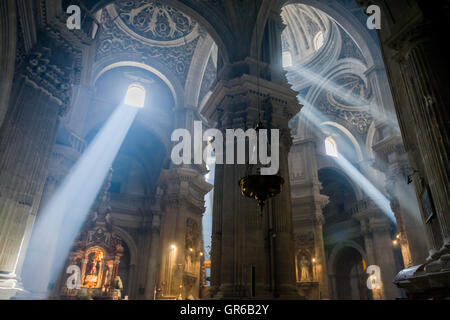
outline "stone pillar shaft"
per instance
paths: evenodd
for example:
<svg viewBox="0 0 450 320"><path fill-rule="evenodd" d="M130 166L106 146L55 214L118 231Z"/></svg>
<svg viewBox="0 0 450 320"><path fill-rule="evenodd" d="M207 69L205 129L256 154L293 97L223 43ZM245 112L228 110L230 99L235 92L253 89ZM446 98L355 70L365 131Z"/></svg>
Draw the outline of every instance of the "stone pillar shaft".
<svg viewBox="0 0 450 320"><path fill-rule="evenodd" d="M262 217L255 201L242 196L238 181L248 174L247 166L236 162L236 152L234 164L216 164L213 219L212 264L212 293L217 298L283 297L297 296L295 286L295 268L293 246L291 201L288 164L287 157L291 142L290 132L287 125L288 121L300 108L294 92L280 85L261 80L260 102L262 111L261 118L266 128L279 130L280 139L279 148L279 173L285 180L281 193L267 202ZM251 76L245 75L240 78L220 81L209 101L203 110L203 114L212 122L217 121L219 130L224 134L224 149L230 141L226 141L226 129L239 129L246 130L255 127L258 121L258 106L257 79ZM249 59L244 62L252 71L255 67L255 62ZM227 151L223 149L225 162ZM245 160L248 162L248 153Z"/></svg>
<svg viewBox="0 0 450 320"><path fill-rule="evenodd" d="M158 272L157 267L159 260L160 234L160 214L153 213L153 218L151 230L151 241L149 257L147 276L147 282L145 288L146 288L145 297L148 300L152 300L155 298L156 282L158 276Z"/></svg>
<svg viewBox="0 0 450 320"><path fill-rule="evenodd" d="M445 107L449 102L448 87L448 75L443 74L442 67L435 63L441 61L440 48L436 48L435 44L429 42L431 30L427 24L419 26L410 32L415 36L403 45L408 49L402 60L403 75L411 103L410 107L416 126L416 135L420 152L424 165L424 169L436 209L440 225L443 242L448 245L450 241L450 184L449 149L450 145L448 132L449 117Z"/></svg>
<svg viewBox="0 0 450 320"><path fill-rule="evenodd" d="M20 274L29 239L44 185L46 172L55 138L59 121L59 115L64 112L69 102L72 69L66 65L67 61L71 61L70 55L63 53L59 48L55 48L50 44L46 46L44 41L32 50L23 66L22 72L17 74L14 82L9 109L0 131L0 267L1 277L10 280L2 281L2 287L15 287L15 280L11 280ZM46 40L43 35L41 40Z"/></svg>
<svg viewBox="0 0 450 320"><path fill-rule="evenodd" d="M47 98L45 94L36 89L30 84L22 80L17 99L2 128L2 133L0 137L0 146L1 150L0 161L1 196L0 201L1 228L0 241L1 245L0 252L0 268L2 272L15 273L24 235L28 232L26 226L30 224L29 218L34 219L43 185L52 146L55 138L58 121L58 105Z"/></svg>
<svg viewBox="0 0 450 320"><path fill-rule="evenodd" d="M204 181L204 177L195 170L184 168L176 168L162 171L159 184L164 191L162 199L161 212L160 254L161 261L158 287L162 289L158 299L169 299L180 298L185 299L191 296L195 298L199 297L200 272L202 215L204 211L204 197L212 187Z"/></svg>

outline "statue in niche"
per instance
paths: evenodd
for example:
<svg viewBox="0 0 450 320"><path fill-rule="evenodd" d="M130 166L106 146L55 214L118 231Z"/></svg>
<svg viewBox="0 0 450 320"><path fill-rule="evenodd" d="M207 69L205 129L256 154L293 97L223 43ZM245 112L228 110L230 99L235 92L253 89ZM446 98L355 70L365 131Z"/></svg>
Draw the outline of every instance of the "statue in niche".
<svg viewBox="0 0 450 320"><path fill-rule="evenodd" d="M103 291L108 291L110 287L112 278L112 266L110 265L108 265L106 269L105 278L105 280L104 284Z"/></svg>
<svg viewBox="0 0 450 320"><path fill-rule="evenodd" d="M114 283L114 290L117 295L117 298L120 299L121 299L121 293L123 288L123 284L121 279L120 276L116 276Z"/></svg>
<svg viewBox="0 0 450 320"><path fill-rule="evenodd" d="M97 270L97 262L95 258L95 252L94 252L90 254L88 258L88 270L87 274L89 275L93 275L96 274Z"/></svg>
<svg viewBox="0 0 450 320"><path fill-rule="evenodd" d="M308 258L304 255L302 255L300 259L299 265L300 269L300 281L303 282L307 282L312 280L311 271L311 263Z"/></svg>
<svg viewBox="0 0 450 320"><path fill-rule="evenodd" d="M97 286L98 276L99 276L100 264L104 255L101 253L92 252L88 255L88 261L86 267L86 274L85 278L84 285L85 286L89 288L93 288Z"/></svg>

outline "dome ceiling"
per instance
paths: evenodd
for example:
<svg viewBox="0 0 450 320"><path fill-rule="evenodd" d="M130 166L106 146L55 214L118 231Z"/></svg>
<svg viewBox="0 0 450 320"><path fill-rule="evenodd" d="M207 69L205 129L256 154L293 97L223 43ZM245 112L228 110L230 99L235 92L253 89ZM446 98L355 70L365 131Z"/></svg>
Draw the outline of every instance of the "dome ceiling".
<svg viewBox="0 0 450 320"><path fill-rule="evenodd" d="M164 46L175 46L182 45L195 39L198 35L198 23L194 20L177 9L170 6L161 1L157 0L153 1L149 0L117 0L115 4L108 7L108 11L112 17L117 17L116 22L121 29L135 38L149 44Z"/></svg>
<svg viewBox="0 0 450 320"><path fill-rule="evenodd" d="M310 6L299 4L291 4L284 7L281 14L284 22L287 26L282 35L283 51L290 51L294 65L298 63L302 64L307 62L313 58L317 52L319 52L322 46L328 39L331 22L326 14Z"/></svg>

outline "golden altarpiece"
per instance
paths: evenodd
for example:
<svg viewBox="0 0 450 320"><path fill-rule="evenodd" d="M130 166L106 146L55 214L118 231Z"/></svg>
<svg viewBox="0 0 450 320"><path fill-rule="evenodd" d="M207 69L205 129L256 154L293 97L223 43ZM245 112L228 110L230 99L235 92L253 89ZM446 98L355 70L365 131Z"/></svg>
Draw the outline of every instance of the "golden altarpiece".
<svg viewBox="0 0 450 320"><path fill-rule="evenodd" d="M74 243L68 258L65 270L66 274L64 284L72 282L73 286L67 285L63 285L61 292L61 299L74 299L117 300L121 299L122 282L118 274L119 263L124 250L121 239L115 233L113 229L113 221L111 215L109 188L112 175L112 169L108 176L89 217ZM77 271L79 275L74 275Z"/></svg>

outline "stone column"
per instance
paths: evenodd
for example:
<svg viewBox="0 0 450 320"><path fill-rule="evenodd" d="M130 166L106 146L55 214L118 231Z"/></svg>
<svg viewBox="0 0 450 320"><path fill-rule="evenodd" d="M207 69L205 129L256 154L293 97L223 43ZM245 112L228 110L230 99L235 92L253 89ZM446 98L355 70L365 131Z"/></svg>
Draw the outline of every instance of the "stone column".
<svg viewBox="0 0 450 320"><path fill-rule="evenodd" d="M366 255L366 267L373 265L377 265L373 240L373 236L372 231L370 227L369 221L366 219L369 213L365 212L358 212L355 216L356 219L359 220L361 228L361 233L364 238L364 244ZM385 299L383 288L383 284L381 284L381 289L375 289L377 288L372 289L372 296L374 300L381 300ZM333 289L337 292L336 288Z"/></svg>
<svg viewBox="0 0 450 320"><path fill-rule="evenodd" d="M32 293L32 298L46 298L50 283L54 284L55 279L51 277L51 270L50 266L54 265L54 259L62 257L55 257L55 252L59 243L59 234L53 235L52 240L48 246L44 246L35 239L32 233L31 237L30 246L27 251L23 275L23 279L26 290ZM55 145L52 152L44 190L40 203L38 213L36 218L38 223L42 211L50 200L69 172L80 156L83 150L75 149L71 147L60 145ZM39 279L26 279L27 270L35 267L31 261L45 261L48 267L43 269L48 271L48 274L40 274ZM78 140L78 143L74 143L75 148L87 144L82 140ZM65 216L61 215L59 221L53 221L61 227ZM52 270L56 274L60 274L62 270ZM45 259L39 258L43 256ZM26 264L29 260L30 264Z"/></svg>
<svg viewBox="0 0 450 320"><path fill-rule="evenodd" d="M188 294L197 299L199 294L200 273L202 217L204 210L204 197L212 188L196 170L184 168L175 168L169 170L165 170L161 173L159 184L164 191L161 206L162 210L161 221L160 247L161 261L159 281L158 285L162 290L159 299L186 299Z"/></svg>
<svg viewBox="0 0 450 320"><path fill-rule="evenodd" d="M361 223L361 232L364 237L365 249L367 256L366 266L375 265L380 267L381 277L381 289L372 289L373 298L377 300L390 299L395 299L401 296L398 289L394 286L392 282L398 270L394 255L392 239L390 233L391 225L388 219L376 206L371 200L365 199L358 204L358 211L354 217Z"/></svg>
<svg viewBox="0 0 450 320"><path fill-rule="evenodd" d="M292 142L288 122L300 109L295 92L283 85L273 83L261 79L259 89L256 77L242 73L240 77L220 81L202 111L203 115L213 123L217 123L218 129L222 131L225 138L227 129L247 129L255 127L258 121L258 94L260 97L262 113L261 119L267 129L280 129L279 173L285 180L281 194L269 201L262 218L255 202L242 196L238 183L239 179L246 175L246 165L228 164L216 164L215 181L215 191L213 216L212 267L212 292L216 298L252 298L252 278L254 278L255 297L297 297L295 286L295 271L293 245L291 199L288 162L287 155ZM227 67L230 74L236 74L249 67L252 74L256 73L256 62L249 58L238 64ZM228 152L224 149L224 161ZM245 159L248 163L248 154Z"/></svg>
<svg viewBox="0 0 450 320"><path fill-rule="evenodd" d="M388 220L384 217L370 218L370 227L372 231L372 236L374 247L377 265L380 266L381 272L382 287L384 292L384 299L395 299L400 297L400 291L394 286L392 282L398 271L396 267L397 265L395 261L393 249L393 245L390 233L390 225Z"/></svg>
<svg viewBox="0 0 450 320"><path fill-rule="evenodd" d="M9 98L11 91L15 68L16 54L18 24L16 4L15 0L0 1L0 42L2 45L0 51L0 126L1 126L8 108L9 102Z"/></svg>
<svg viewBox="0 0 450 320"><path fill-rule="evenodd" d="M320 200L315 203L316 207L316 217L314 225L314 232L316 247L315 246L317 256L316 261L312 261L315 266L315 271L317 274L317 279L319 282L319 299L329 299L329 293L328 274L326 258L324 246L323 232L323 228L324 218L322 212L323 207L328 203L328 199L322 198L320 202Z"/></svg>
<svg viewBox="0 0 450 320"><path fill-rule="evenodd" d="M386 190L391 200L391 208L394 213L396 218L398 235L405 267L407 268L424 262L427 256L428 251L427 244L427 238L424 226L424 222L421 216L413 184L408 184L408 179L413 170L409 166L406 154L401 137L395 136L386 137L377 142L373 149L378 156L376 165L381 171L386 173Z"/></svg>
<svg viewBox="0 0 450 320"><path fill-rule="evenodd" d="M20 288L18 276L20 273L30 234L41 196L45 180L46 172L59 121L59 117L68 106L70 90L72 69L66 64L72 62L70 55L61 48L54 48L50 41L45 42L43 36L40 43L29 55L21 73L16 76L10 101L10 106L0 132L0 274L1 297L9 298Z"/></svg>
<svg viewBox="0 0 450 320"><path fill-rule="evenodd" d="M426 259L428 252L426 235L422 217L421 217L415 193L411 186L407 185L407 178L409 166L404 162L400 162L391 166L388 178L388 190L391 200L391 208L396 218L398 231L398 237L401 247L405 269L423 263Z"/></svg>
<svg viewBox="0 0 450 320"><path fill-rule="evenodd" d="M157 266L162 263L160 260L161 256L159 251L160 249L160 238L161 216L161 212L160 203L162 194L160 194L162 190L158 188L157 191L155 203L152 207L151 243L150 248L149 259L148 264L146 289L145 294L145 299L151 300L155 299L155 290L157 290L157 280L159 276L159 270Z"/></svg>
<svg viewBox="0 0 450 320"><path fill-rule="evenodd" d="M318 175L316 155L316 145L313 139L306 139L304 140L294 140L294 144L290 154L290 177L292 193L292 206L294 226L295 242L295 248L297 252L303 249L311 252L313 261L315 275L314 282L318 281L318 290L312 293L309 289L307 299L328 299L329 297L327 264L325 254L323 234L322 228L324 221L322 210L329 202L328 197L320 194L321 184L318 179Z"/></svg>
<svg viewBox="0 0 450 320"><path fill-rule="evenodd" d="M435 37L443 30L439 30L430 22L424 21L411 26L392 43L393 47L398 50L397 58L400 63L403 78L410 103L409 108L414 120L415 130L419 151L423 165L423 172L426 182L430 189L439 222L442 241L442 247L435 250L448 250L450 246L450 165L450 158L449 153L450 145L448 125L450 121L446 106L450 100L448 87L449 83L448 73L444 64L448 64L447 59L443 54L439 44L441 40Z"/></svg>

